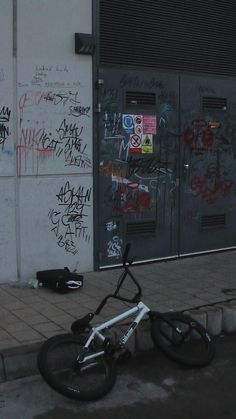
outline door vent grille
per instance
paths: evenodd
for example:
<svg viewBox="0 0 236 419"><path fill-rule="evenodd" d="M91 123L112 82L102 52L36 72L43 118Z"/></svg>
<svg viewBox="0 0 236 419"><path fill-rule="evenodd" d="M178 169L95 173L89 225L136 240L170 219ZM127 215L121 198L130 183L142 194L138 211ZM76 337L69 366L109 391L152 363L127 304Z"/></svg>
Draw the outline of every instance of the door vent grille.
<svg viewBox="0 0 236 419"><path fill-rule="evenodd" d="M135 92L127 91L126 94L126 105L137 105L155 106L156 104L156 95L155 93L143 92Z"/></svg>
<svg viewBox="0 0 236 419"><path fill-rule="evenodd" d="M226 214L213 214L215 215L210 215L202 216L201 219L201 228L204 229L208 229L215 228L224 227L226 223Z"/></svg>
<svg viewBox="0 0 236 419"><path fill-rule="evenodd" d="M227 109L227 100L226 98L212 97L202 97L202 109L205 110L215 110L226 111Z"/></svg>
<svg viewBox="0 0 236 419"><path fill-rule="evenodd" d="M127 223L126 228L126 235L128 236L132 236L149 235L154 234L156 230L156 221L152 220L154 221L149 221L135 222Z"/></svg>

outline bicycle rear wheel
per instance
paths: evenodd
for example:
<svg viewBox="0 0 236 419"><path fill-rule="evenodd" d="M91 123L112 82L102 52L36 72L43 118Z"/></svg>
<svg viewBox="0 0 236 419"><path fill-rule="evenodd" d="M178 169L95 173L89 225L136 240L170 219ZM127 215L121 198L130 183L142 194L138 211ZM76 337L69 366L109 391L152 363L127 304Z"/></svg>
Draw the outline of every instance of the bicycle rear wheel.
<svg viewBox="0 0 236 419"><path fill-rule="evenodd" d="M111 358L104 356L100 356L80 365L77 361L78 356L83 351L83 343L81 337L71 334L63 334L54 336L46 341L42 346L38 355L38 367L40 372L47 383L58 392L68 397L78 400L94 400L103 396L110 391L114 384L116 379L116 374L115 361Z"/></svg>
<svg viewBox="0 0 236 419"><path fill-rule="evenodd" d="M169 358L188 366L203 366L210 363L214 356L214 346L211 337L201 325L190 317L180 313L165 313L154 318L151 325L151 333L154 344L158 346Z"/></svg>

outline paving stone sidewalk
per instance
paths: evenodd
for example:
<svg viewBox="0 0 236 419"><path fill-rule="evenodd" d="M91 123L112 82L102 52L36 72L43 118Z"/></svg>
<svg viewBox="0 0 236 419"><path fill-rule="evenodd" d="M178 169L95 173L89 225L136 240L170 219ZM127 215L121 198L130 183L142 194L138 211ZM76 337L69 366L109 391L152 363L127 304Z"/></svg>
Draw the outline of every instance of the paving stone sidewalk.
<svg viewBox="0 0 236 419"><path fill-rule="evenodd" d="M0 285L0 359L2 363L0 367L0 380L15 378L13 369L21 370L15 364L20 363L23 369L17 373L21 377L30 362L30 354L34 354L42 341L55 334L68 332L73 321L96 309L99 303L104 296L113 292L117 283L120 274L122 270L119 268L97 272L84 273L84 286L80 290L72 291L67 294L58 294L45 288L34 289L29 287L27 283L19 283L15 282ZM236 251L227 251L223 252L207 254L179 259L140 265L134 265L131 269L143 288L143 301L152 309L163 311L182 311L236 298ZM111 299L97 320L107 319L125 309L124 304ZM126 296L131 294L135 287L127 277L123 291Z"/></svg>

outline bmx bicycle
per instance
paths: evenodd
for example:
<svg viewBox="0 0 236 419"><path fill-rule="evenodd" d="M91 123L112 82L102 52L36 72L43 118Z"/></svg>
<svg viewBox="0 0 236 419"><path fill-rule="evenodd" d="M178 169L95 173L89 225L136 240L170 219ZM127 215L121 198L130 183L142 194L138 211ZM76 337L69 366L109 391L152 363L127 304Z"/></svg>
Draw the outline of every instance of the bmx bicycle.
<svg viewBox="0 0 236 419"><path fill-rule="evenodd" d="M142 290L140 285L130 269L133 261L128 258L131 244L127 243L123 257L123 271L119 279L115 292L106 296L99 305L95 312L73 322L71 329L72 333L62 334L51 337L43 343L38 354L38 367L41 374L47 383L58 392L70 398L78 400L94 400L102 397L112 389L116 380L116 366L118 360L130 354L126 347L128 341L140 324L143 318L148 316L151 322L150 329L153 342L159 348L171 359L187 366L196 367L201 367L210 363L214 356L214 345L211 337L204 327L190 317L180 312L161 313L157 311L153 311L141 300ZM92 318L100 313L110 298L116 299L128 303L133 303L134 306L107 321L95 326L91 325ZM127 275L134 282L137 291L132 299L123 297L119 294ZM115 340L105 335L107 330L129 318L132 318L131 322L125 325L125 329Z"/></svg>

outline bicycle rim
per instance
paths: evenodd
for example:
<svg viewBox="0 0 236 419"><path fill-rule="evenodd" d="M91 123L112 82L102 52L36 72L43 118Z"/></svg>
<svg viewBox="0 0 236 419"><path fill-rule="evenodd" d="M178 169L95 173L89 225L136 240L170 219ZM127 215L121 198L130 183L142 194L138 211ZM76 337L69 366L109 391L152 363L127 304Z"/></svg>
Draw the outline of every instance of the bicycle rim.
<svg viewBox="0 0 236 419"><path fill-rule="evenodd" d="M211 338L204 328L197 322L187 316L180 314L173 314L164 315L163 318L159 318L153 322L152 329L152 334L154 342L171 358L185 365L198 366L207 365L212 359L214 355L214 349Z"/></svg>
<svg viewBox="0 0 236 419"><path fill-rule="evenodd" d="M73 335L59 335L46 342L40 351L38 364L41 373L50 386L62 394L75 399L92 400L101 397L107 393L114 384L116 375L113 361L107 359L103 356L86 361L86 363L78 364L78 355L81 354L83 346L80 339Z"/></svg>

